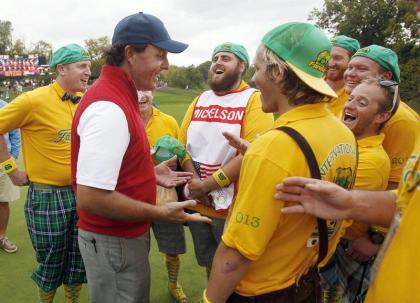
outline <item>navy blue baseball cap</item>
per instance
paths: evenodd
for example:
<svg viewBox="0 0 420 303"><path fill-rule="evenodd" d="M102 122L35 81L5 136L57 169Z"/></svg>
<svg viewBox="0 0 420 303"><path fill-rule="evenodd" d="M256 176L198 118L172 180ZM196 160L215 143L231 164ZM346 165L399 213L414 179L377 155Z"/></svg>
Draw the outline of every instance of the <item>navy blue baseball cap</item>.
<svg viewBox="0 0 420 303"><path fill-rule="evenodd" d="M143 44L150 44L163 49L171 53L179 53L185 50L188 46L188 44L176 41L171 39L162 21L156 17L152 15L139 12L139 13L128 16L124 18L116 25L112 39L112 45L120 44L127 45L132 44L136 45Z"/></svg>

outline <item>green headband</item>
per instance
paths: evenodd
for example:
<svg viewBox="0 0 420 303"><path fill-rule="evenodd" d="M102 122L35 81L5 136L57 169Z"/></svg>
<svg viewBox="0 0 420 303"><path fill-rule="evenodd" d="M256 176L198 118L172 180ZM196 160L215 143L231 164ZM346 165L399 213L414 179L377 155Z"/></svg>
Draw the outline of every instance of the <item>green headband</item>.
<svg viewBox="0 0 420 303"><path fill-rule="evenodd" d="M77 44L69 44L62 47L55 51L52 56L49 65L51 69L55 68L57 64L68 64L81 61L90 61L91 58L88 52L84 48Z"/></svg>
<svg viewBox="0 0 420 303"><path fill-rule="evenodd" d="M217 53L222 52L228 52L232 53L245 63L246 67L250 66L249 65L249 57L247 52L245 48L241 45L230 42L226 42L222 44L217 46L214 50L212 55L212 59Z"/></svg>
<svg viewBox="0 0 420 303"><path fill-rule="evenodd" d="M383 68L388 71L392 72L394 80L399 83L400 81L400 69L398 63L398 56L393 50L374 44L369 46L359 49L352 57L360 56L369 58L377 63Z"/></svg>
<svg viewBox="0 0 420 303"><path fill-rule="evenodd" d="M331 42L333 46L337 46L345 49L351 53L352 54L356 53L360 46L359 42L355 39L344 35L340 35L331 39Z"/></svg>

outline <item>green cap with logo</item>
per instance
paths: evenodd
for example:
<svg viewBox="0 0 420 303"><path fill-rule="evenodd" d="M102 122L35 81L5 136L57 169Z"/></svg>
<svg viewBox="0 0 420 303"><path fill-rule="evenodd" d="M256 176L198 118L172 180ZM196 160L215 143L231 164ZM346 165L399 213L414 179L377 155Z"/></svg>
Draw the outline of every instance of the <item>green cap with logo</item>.
<svg viewBox="0 0 420 303"><path fill-rule="evenodd" d="M360 49L351 57L353 58L357 56L361 56L366 57L374 61L387 71L391 71L393 75L394 80L399 83L400 81L400 69L398 63L398 56L393 50L374 44Z"/></svg>
<svg viewBox="0 0 420 303"><path fill-rule="evenodd" d="M337 36L332 38L331 40L332 46L337 46L345 49L348 51L352 54L354 54L360 47L359 41L355 39L344 35L339 35Z"/></svg>
<svg viewBox="0 0 420 303"><path fill-rule="evenodd" d="M262 42L266 47L272 51L288 64L288 65L303 82L316 91L331 97L337 97L336 93L331 88L323 79L326 66L330 57L331 47L330 41L324 33L315 25L302 22L290 22L279 26L270 31L263 37Z"/></svg>
<svg viewBox="0 0 420 303"><path fill-rule="evenodd" d="M54 52L49 63L49 67L53 69L59 64L68 64L81 61L90 61L91 58L88 52L84 48L77 44L69 44L60 48Z"/></svg>
<svg viewBox="0 0 420 303"><path fill-rule="evenodd" d="M212 59L217 53L222 52L228 52L232 53L245 63L246 67L250 66L249 65L249 58L248 53L244 46L230 42L225 42L225 43L218 45L214 50L212 55Z"/></svg>
<svg viewBox="0 0 420 303"><path fill-rule="evenodd" d="M152 152L153 157L156 161L160 162L165 161L171 159L175 154L178 159L184 159L186 155L186 149L184 145L175 138L171 136L161 136L156 142L153 147Z"/></svg>

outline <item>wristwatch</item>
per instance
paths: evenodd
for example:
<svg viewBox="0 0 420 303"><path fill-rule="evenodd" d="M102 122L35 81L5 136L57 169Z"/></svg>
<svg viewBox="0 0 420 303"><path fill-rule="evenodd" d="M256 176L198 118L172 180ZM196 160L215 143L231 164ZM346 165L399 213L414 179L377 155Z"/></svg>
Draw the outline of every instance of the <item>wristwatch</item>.
<svg viewBox="0 0 420 303"><path fill-rule="evenodd" d="M376 229L370 228L368 233L370 241L375 244L380 245L384 242L385 236L385 235L383 232Z"/></svg>

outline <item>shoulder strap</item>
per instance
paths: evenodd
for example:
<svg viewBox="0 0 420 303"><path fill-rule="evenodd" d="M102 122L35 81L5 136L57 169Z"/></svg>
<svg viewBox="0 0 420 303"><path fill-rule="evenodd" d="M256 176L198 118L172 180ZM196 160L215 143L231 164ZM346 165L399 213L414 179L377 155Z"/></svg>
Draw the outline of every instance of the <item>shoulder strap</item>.
<svg viewBox="0 0 420 303"><path fill-rule="evenodd" d="M307 141L299 132L294 129L289 127L284 126L276 129L284 132L290 136L298 145L302 151L305 157L309 167L311 173L311 177L317 179L321 179L319 167L315 156L312 149ZM317 218L317 223L319 235L319 250L317 264L318 264L326 257L328 249L328 235L326 221L323 219Z"/></svg>

